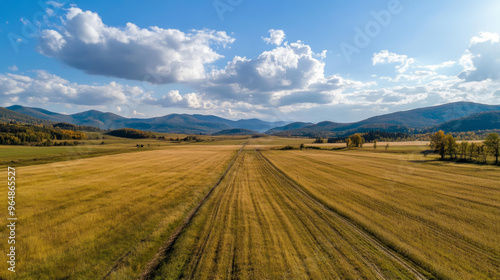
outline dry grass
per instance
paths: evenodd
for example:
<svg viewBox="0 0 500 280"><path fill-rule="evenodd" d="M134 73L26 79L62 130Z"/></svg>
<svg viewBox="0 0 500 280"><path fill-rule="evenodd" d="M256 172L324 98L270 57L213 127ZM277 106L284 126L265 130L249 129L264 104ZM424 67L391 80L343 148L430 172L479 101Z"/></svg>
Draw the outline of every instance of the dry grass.
<svg viewBox="0 0 500 280"><path fill-rule="evenodd" d="M500 168L493 166L455 163L428 160L418 153L388 153L374 152L367 148L356 150L329 151L301 150L288 151L266 150L261 153L252 149L304 143L304 139L289 139L284 142L278 137L250 139L250 144L177 240L158 271L157 279L336 279L414 278L418 275L406 266L409 262L391 256L390 251L410 260L424 276L446 279L500 279ZM209 146L207 142L166 146L153 150L21 167L17 169L17 196L19 224L17 231L18 248L17 279L99 279L117 264L109 279L134 279L143 271L146 264L218 179L244 139L228 138ZM397 146L393 147L405 150L420 149L414 144ZM6 269L0 272L0 279L13 279ZM0 204L6 205L7 196L0 196ZM5 236L8 228L2 227L0 233ZM7 256L3 254L0 261L5 263Z"/></svg>
<svg viewBox="0 0 500 280"><path fill-rule="evenodd" d="M362 226L387 244L414 261L432 271L439 277L450 279L498 279L500 275L500 171L498 167L440 162L426 162L422 156L370 153L357 151L353 153L324 151L268 151L264 154L278 167L301 184L309 193Z"/></svg>
<svg viewBox="0 0 500 280"><path fill-rule="evenodd" d="M237 147L229 146L193 147L189 149L173 148L163 150L124 154L17 168L17 198L19 225L17 232L17 279L98 279L106 274L121 256L130 251L111 279L131 279L140 272L162 242L175 228L189 211L203 196L224 170L227 163L235 153ZM0 271L0 278L10 280L12 276L6 269ZM0 262L6 263L6 254L1 254ZM6 205L6 195L1 197L0 204ZM7 227L2 227L0 233L5 236Z"/></svg>
<svg viewBox="0 0 500 280"><path fill-rule="evenodd" d="M346 225L345 221L329 212L301 191L270 164L253 151L245 151L238 159L234 166L203 207L190 225L181 236L168 256L162 268L158 271L156 279L372 279L380 277L395 279L413 279L413 275L353 229Z"/></svg>
<svg viewBox="0 0 500 280"><path fill-rule="evenodd" d="M67 146L51 146L47 147L27 146L0 145L0 167L13 166L23 166L50 163L54 162L71 160L115 154L133 152L141 152L147 150L151 150L162 149L170 146L177 145L167 141L162 141L150 139L122 139L86 140L85 145ZM136 144L143 144L144 148L137 148ZM105 144L99 144L104 141Z"/></svg>

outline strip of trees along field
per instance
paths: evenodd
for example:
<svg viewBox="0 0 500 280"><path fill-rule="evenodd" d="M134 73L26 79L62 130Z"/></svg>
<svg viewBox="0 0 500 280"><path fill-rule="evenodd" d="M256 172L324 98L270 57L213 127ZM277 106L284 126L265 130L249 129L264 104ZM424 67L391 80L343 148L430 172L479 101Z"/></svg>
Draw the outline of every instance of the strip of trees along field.
<svg viewBox="0 0 500 280"><path fill-rule="evenodd" d="M446 134L442 131L438 131L431 136L430 147L441 156L441 159L445 159L447 155L450 160L475 162L478 163L486 163L488 155L493 155L495 158L495 164L498 164L498 160L500 153L500 136L496 133L492 133L487 136L485 140L481 143L464 141L457 143L456 139L450 134Z"/></svg>
<svg viewBox="0 0 500 280"><path fill-rule="evenodd" d="M500 137L498 133L492 133L488 134L483 142L473 142L465 141L457 142L457 140L451 133L445 134L442 130L430 135L430 148L435 152L439 154L443 160L447 158L451 160L462 162L487 163L488 156L491 155L495 157L495 164L499 164L500 148ZM365 142L364 134L354 134L343 140L346 144L347 148L358 147L362 147ZM377 146L377 139L371 141L375 150ZM314 143L324 143L324 142L317 140Z"/></svg>
<svg viewBox="0 0 500 280"><path fill-rule="evenodd" d="M63 126L53 125L32 125L13 123L0 123L0 144L5 145L22 145L51 146L55 144L52 140L74 140L69 142L68 141L57 143L57 145L74 145L76 140L83 140L87 139L87 135L84 132L76 130L80 127L67 124ZM72 129L62 129L61 127L68 128Z"/></svg>

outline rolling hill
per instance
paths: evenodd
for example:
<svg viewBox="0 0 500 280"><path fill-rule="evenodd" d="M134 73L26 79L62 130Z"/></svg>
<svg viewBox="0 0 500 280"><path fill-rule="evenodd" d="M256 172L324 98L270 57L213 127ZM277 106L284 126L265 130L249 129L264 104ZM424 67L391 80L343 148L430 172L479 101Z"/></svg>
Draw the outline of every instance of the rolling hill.
<svg viewBox="0 0 500 280"><path fill-rule="evenodd" d="M250 135L257 134L258 132L253 130L245 129L236 128L232 129L228 129L217 132L212 134L212 135L216 136L221 135Z"/></svg>
<svg viewBox="0 0 500 280"><path fill-rule="evenodd" d="M463 132L481 130L485 130L500 129L500 111L494 111L492 112L486 112L475 114L461 118L449 121L439 125L433 127L427 130L427 132L433 132L437 131L442 130L447 133L450 132Z"/></svg>
<svg viewBox="0 0 500 280"><path fill-rule="evenodd" d="M6 108L12 111L36 118L57 122L64 122L77 125L92 126L102 129L112 129L129 128L159 132L189 134L211 134L222 130L236 128L255 130L259 132L263 132L277 126L281 126L287 124L287 122L268 122L257 119L250 119L234 121L210 115L206 115L172 114L160 117L142 119L138 118L127 118L111 113L102 112L95 110L91 110L70 115L66 115L48 111L44 109L27 107L17 105Z"/></svg>
<svg viewBox="0 0 500 280"><path fill-rule="evenodd" d="M298 122L294 122L283 126L276 127L265 132L267 134L271 134L280 132L284 131L288 131L294 129L298 129L303 128L310 125L313 125L313 123Z"/></svg>
<svg viewBox="0 0 500 280"><path fill-rule="evenodd" d="M500 110L500 105L487 105L468 102L456 102L441 105L397 112L373 117L355 123L341 123L326 121L315 124L300 122L291 123L283 122L268 122L257 119L231 120L211 115L170 114L165 116L152 118L126 118L115 114L92 110L70 115L59 114L38 108L33 108L16 105L2 110L4 119L9 120L15 117L19 120L23 119L27 122L39 123L43 121L64 122L77 125L92 126L104 129L111 129L130 128L149 131L172 133L193 134L213 134L224 130L243 129L281 136L330 137L337 137L359 132L375 131L398 132L404 133L425 132L430 130L463 131L494 129L498 126L496 119ZM485 114L489 112L497 113Z"/></svg>
<svg viewBox="0 0 500 280"><path fill-rule="evenodd" d="M436 106L420 108L406 111L402 111L373 117L354 124L352 127L359 127L368 124L382 124L380 123L399 125L419 129L437 125L451 120L468 116L474 114L491 111L496 111L500 110L500 105L488 105L469 102L454 102Z"/></svg>
<svg viewBox="0 0 500 280"><path fill-rule="evenodd" d="M358 122L345 124L328 122L324 122L296 129L284 130L272 134L282 136L288 135L295 136L335 136L349 134L359 132L366 132L372 130L378 130L390 132L396 132L411 133L417 131L421 131L441 124L446 122L480 113L500 110L500 105L487 105L469 102L455 102L436 106L420 108L406 111L402 111L373 117Z"/></svg>
<svg viewBox="0 0 500 280"><path fill-rule="evenodd" d="M53 124L54 122L45 119L41 119L23 114L1 107L0 108L0 122L10 122L12 121L27 124Z"/></svg>
<svg viewBox="0 0 500 280"><path fill-rule="evenodd" d="M57 113L46 110L45 109L37 108L26 107L18 105L12 105L14 106L6 107L6 109L25 115L35 118L52 121L55 122L62 122L71 123L72 119L72 117L68 115L62 114Z"/></svg>

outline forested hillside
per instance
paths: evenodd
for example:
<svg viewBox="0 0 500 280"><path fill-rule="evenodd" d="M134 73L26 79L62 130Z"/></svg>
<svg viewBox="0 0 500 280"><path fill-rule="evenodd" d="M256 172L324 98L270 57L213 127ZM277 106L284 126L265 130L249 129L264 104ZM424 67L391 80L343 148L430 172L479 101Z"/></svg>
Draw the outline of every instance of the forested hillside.
<svg viewBox="0 0 500 280"><path fill-rule="evenodd" d="M31 144L48 146L52 144L52 140L82 140L87 139L86 134L80 131L76 131L58 128L46 125L35 125L11 123L0 123L0 144L5 145L18 145Z"/></svg>

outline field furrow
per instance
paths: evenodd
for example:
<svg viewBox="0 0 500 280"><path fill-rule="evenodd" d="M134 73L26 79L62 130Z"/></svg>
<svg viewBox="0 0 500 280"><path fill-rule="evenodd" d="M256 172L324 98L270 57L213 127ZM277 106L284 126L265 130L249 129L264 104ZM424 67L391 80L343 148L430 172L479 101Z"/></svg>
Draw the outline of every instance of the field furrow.
<svg viewBox="0 0 500 280"><path fill-rule="evenodd" d="M123 154L24 167L18 168L18 209L20 217L18 237L21 241L18 246L19 257L17 279L100 279L110 271L109 279L128 279L140 273L161 244L176 228L221 175L230 160L236 153L238 146L212 147L213 148L170 149ZM5 279L9 276L6 271L0 272L0 278ZM1 228L0 233L5 236L6 228ZM5 263L5 253L0 260Z"/></svg>
<svg viewBox="0 0 500 280"><path fill-rule="evenodd" d="M361 230L313 199L257 152L253 151L245 151L237 160L233 167L174 245L172 250L157 274L157 279L331 279L361 278L366 279L426 279L422 271Z"/></svg>
<svg viewBox="0 0 500 280"><path fill-rule="evenodd" d="M269 151L263 154L283 172L297 181L303 189L332 209L339 212L367 230L386 244L432 272L438 277L456 279L494 279L499 277L500 255L500 191L498 181L488 175L492 168L467 165L437 165L410 160L406 158L369 153L359 154L340 152L294 151L287 152ZM477 168L485 171L482 177ZM448 175L455 172L454 176Z"/></svg>

